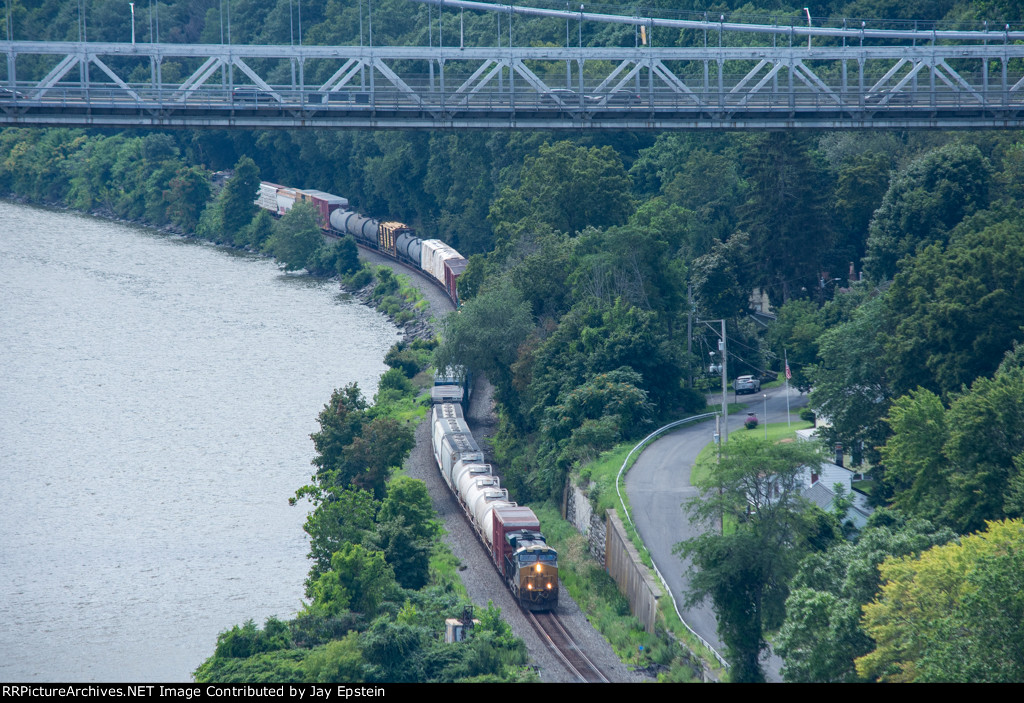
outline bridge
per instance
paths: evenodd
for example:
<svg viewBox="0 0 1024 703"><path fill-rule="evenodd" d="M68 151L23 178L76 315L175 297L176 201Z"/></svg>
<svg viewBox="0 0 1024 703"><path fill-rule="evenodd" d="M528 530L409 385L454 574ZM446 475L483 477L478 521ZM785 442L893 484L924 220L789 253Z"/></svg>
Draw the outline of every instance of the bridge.
<svg viewBox="0 0 1024 703"><path fill-rule="evenodd" d="M499 33L495 47L428 45L424 46L335 46L1 41L0 48L0 125L186 128L288 128L629 130L847 128L897 129L1024 128L1024 31L962 31L869 29L864 26L780 26L632 17L505 6L459 0L422 0L453 9L565 18L567 31L566 47L513 46L510 21L506 46ZM637 31L636 47L571 46L570 21L630 23ZM664 27L688 31L696 46L654 46L655 31ZM741 47L722 40L744 36Z"/></svg>

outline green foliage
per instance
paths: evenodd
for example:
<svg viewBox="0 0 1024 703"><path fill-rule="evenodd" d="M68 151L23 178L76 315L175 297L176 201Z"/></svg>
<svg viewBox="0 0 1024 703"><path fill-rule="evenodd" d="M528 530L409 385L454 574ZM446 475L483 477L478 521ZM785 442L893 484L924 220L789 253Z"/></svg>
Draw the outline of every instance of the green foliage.
<svg viewBox="0 0 1024 703"><path fill-rule="evenodd" d="M332 641L308 654L304 661L305 675L304 681L320 683L341 682L364 682L366 674L357 632L350 632L343 638Z"/></svg>
<svg viewBox="0 0 1024 703"><path fill-rule="evenodd" d="M745 232L736 232L724 243L716 240L708 253L694 260L692 280L696 299L703 316L720 319L734 317L745 312L749 305L749 292L744 284L752 280L751 270L750 239Z"/></svg>
<svg viewBox="0 0 1024 703"><path fill-rule="evenodd" d="M730 534L720 535L712 530L676 546L682 557L692 559L693 568L688 602L695 603L708 596L712 598L719 623L719 632L728 649L733 682L764 681L764 676L759 663L760 653L767 647L764 632L781 624L785 613L784 603L788 594L788 583L807 547L801 544L801 537L806 538L809 523L803 515L800 475L804 467L820 462L820 449L806 442L768 443L751 438L734 437L729 443L720 463L711 467L707 477L700 481L701 496L687 504L695 518L709 525L720 519L724 522L734 521L737 527Z"/></svg>
<svg viewBox="0 0 1024 703"><path fill-rule="evenodd" d="M993 378L978 378L970 388L953 396L947 411L939 398L927 391L919 390L896 401L888 420L894 433L882 451L894 491L894 502L909 512L936 520L961 532L979 529L988 520L1020 516L1022 507L1015 498L1018 486L1024 482L1020 468L1024 465L1024 371L1010 352Z"/></svg>
<svg viewBox="0 0 1024 703"><path fill-rule="evenodd" d="M325 405L318 417L320 431L310 435L317 453L312 462L322 472L341 462L345 446L351 443L361 430L364 419L364 412L368 407L357 385L353 382L342 389L337 389L333 392L329 403Z"/></svg>
<svg viewBox="0 0 1024 703"><path fill-rule="evenodd" d="M321 276L344 276L352 273L358 269L360 265L357 247L351 236L345 236L339 241L331 243L320 241L318 246L307 261L306 267L311 274Z"/></svg>
<svg viewBox="0 0 1024 703"><path fill-rule="evenodd" d="M318 221L319 214L310 203L296 203L282 218L274 223L271 236L263 243L263 251L273 256L282 263L286 271L299 270L315 264L314 257L323 245L323 240Z"/></svg>
<svg viewBox="0 0 1024 703"><path fill-rule="evenodd" d="M619 157L611 147L591 148L579 147L566 140L551 145L545 144L538 149L536 157L530 156L525 159L519 189L505 188L493 202L489 217L495 225L525 222L529 227L543 222L558 231L574 235L589 226L602 227L624 223L633 206L629 194L630 183Z"/></svg>
<svg viewBox="0 0 1024 703"><path fill-rule="evenodd" d="M432 361L432 352L437 346L436 340L427 341L415 340L410 344L403 341L396 342L389 350L384 359L384 363L393 369L401 370L405 377L411 379L418 373L426 369Z"/></svg>
<svg viewBox="0 0 1024 703"><path fill-rule="evenodd" d="M436 349L434 364L437 369L461 365L486 374L495 385L499 400L509 408L515 408L516 392L512 385L510 366L516 360L518 348L534 328L529 304L524 301L518 290L510 282L503 280L496 286L480 294L465 304L461 310L447 315L442 322L441 345Z"/></svg>
<svg viewBox="0 0 1024 703"><path fill-rule="evenodd" d="M985 531L944 546L935 547L917 557L887 560L880 568L883 584L878 597L864 608L863 626L876 643L875 649L856 661L858 674L867 678L889 681L931 682L1019 682L1024 676L1024 593L1020 588L1020 575L1024 570L1024 524L1019 519L988 523Z"/></svg>
<svg viewBox="0 0 1024 703"><path fill-rule="evenodd" d="M888 431L883 420L892 396L885 363L884 347L887 336L887 325L884 320L884 300L880 296L869 299L853 312L852 319L826 331L818 339L820 363L812 374L813 390L810 396L810 406L819 417L829 417L832 426L823 430L829 443L840 442L848 447L863 448L865 458L875 464L878 459L877 447L883 443Z"/></svg>
<svg viewBox="0 0 1024 703"><path fill-rule="evenodd" d="M879 451L886 466L887 481L893 490L893 504L904 511L933 520L942 514L945 501L949 498L949 468L942 451L949 434L945 410L939 397L929 391L920 388L894 401L885 419L894 433Z"/></svg>
<svg viewBox="0 0 1024 703"><path fill-rule="evenodd" d="M220 197L222 205L222 223L227 243L234 243L236 239L251 222L256 213L257 209L254 203L259 193L260 174L259 169L251 158L243 156L235 166L233 175L227 182Z"/></svg>
<svg viewBox="0 0 1024 703"><path fill-rule="evenodd" d="M860 627L862 608L875 597L880 581L878 567L888 557L912 555L955 538L953 532L922 519L911 519L897 511L883 510L875 512L856 543L839 542L824 552L812 553L803 559L792 582L790 595L787 599L785 622L775 641L776 652L785 659L783 674L787 682L852 682L861 680L854 667L854 660L870 651L874 643Z"/></svg>
<svg viewBox="0 0 1024 703"><path fill-rule="evenodd" d="M310 537L310 550L308 557L314 562L307 583L307 587L329 568L333 554L347 543L359 543L374 527L376 514L380 505L367 490L336 488L326 492L317 487L308 486L296 493L298 497L309 496L315 507L307 517L303 528Z"/></svg>
<svg viewBox="0 0 1024 703"><path fill-rule="evenodd" d="M414 387L402 370L398 368L391 368L381 376L380 382L378 387L380 391L392 390L404 394L411 393L415 391Z"/></svg>
<svg viewBox="0 0 1024 703"><path fill-rule="evenodd" d="M303 660L306 655L306 651L290 649L258 654L243 659L211 657L193 673L196 683L244 683L248 684L273 683L302 683L308 681Z"/></svg>
<svg viewBox="0 0 1024 703"><path fill-rule="evenodd" d="M181 167L169 182L168 189L163 191L163 197L167 204L167 218L187 232L194 232L198 224L200 215L210 197L211 191L207 172L197 167L193 166L187 168Z"/></svg>
<svg viewBox="0 0 1024 703"><path fill-rule="evenodd" d="M1002 357L1015 341L1024 338L1024 311L1018 303L1024 284L1024 225L1019 220L1001 222L958 237L945 247L936 244L928 247L905 265L886 297L886 315L897 323L886 343L886 355L894 388L899 395L919 386L941 393L953 391L981 376L991 376Z"/></svg>
<svg viewBox="0 0 1024 703"><path fill-rule="evenodd" d="M833 205L835 209L835 223L838 235L834 260L840 263L845 260L858 264L865 256L870 222L874 213L879 207L888 188L892 155L888 153L875 152L858 155L844 162L837 172Z"/></svg>
<svg viewBox="0 0 1024 703"><path fill-rule="evenodd" d="M917 159L894 177L871 223L865 266L876 280L891 278L899 271L898 261L930 244L947 242L947 233L967 215L988 206L991 167L976 146L956 142L939 147Z"/></svg>
<svg viewBox="0 0 1024 703"><path fill-rule="evenodd" d="M829 191L824 168L801 144L801 138L785 132L773 132L750 137L743 155L744 173L747 185L746 201L739 209L739 227L750 235L750 259L753 270L750 280L770 290L774 300L786 301L803 287L810 290L818 287L818 273L827 269L826 263L834 241L831 212L827 200Z"/></svg>
<svg viewBox="0 0 1024 703"><path fill-rule="evenodd" d="M255 654L283 649L287 649L291 644L288 629L286 624L272 617L267 620L263 630L259 630L251 618L241 627L236 625L230 630L221 633L218 637L215 656L225 658L246 658Z"/></svg>
<svg viewBox="0 0 1024 703"><path fill-rule="evenodd" d="M809 391L811 384L809 368L817 362L818 339L825 330L821 320L818 306L809 300L790 300L777 311L777 318L769 330L768 341L777 360L787 358L793 377L790 382L802 392Z"/></svg>
<svg viewBox="0 0 1024 703"><path fill-rule="evenodd" d="M362 545L348 543L332 556L330 570L322 574L311 584L310 594L314 602L306 608L315 614L337 616L348 609L373 617L377 612L386 594L395 584L394 571L386 562L383 552L366 550Z"/></svg>
<svg viewBox="0 0 1024 703"><path fill-rule="evenodd" d="M430 557L433 551L435 539L440 532L440 525L433 517L433 508L424 482L401 476L392 480L388 486L388 492L377 518L378 524L374 540L384 552L388 562L394 570L397 581L403 588L420 589L429 581Z"/></svg>

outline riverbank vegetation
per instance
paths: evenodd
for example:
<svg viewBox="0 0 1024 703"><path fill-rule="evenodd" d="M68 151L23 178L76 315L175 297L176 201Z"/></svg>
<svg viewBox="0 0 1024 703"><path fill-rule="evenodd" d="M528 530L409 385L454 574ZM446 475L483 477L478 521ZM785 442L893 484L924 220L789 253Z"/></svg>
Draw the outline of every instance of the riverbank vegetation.
<svg viewBox="0 0 1024 703"><path fill-rule="evenodd" d="M881 509L861 535L835 534L780 571L766 623L781 625L777 637L788 680L1000 680L1014 673L1011 666L945 668L953 650L933 651L920 642L954 642L963 656L1005 660L1015 654L983 644L998 620L981 593L1003 593L1006 570L957 566L957 595L948 602L956 633L927 613L915 613L915 651L894 653L892 642L909 633L893 583L908 583L930 598L923 567L875 568L889 557L937 563L924 551L944 543L986 554L973 544L1024 515L1024 305L1024 136L1017 132L598 133L571 135L536 132L181 131L167 134L8 129L0 131L0 192L224 238L225 243L275 254L283 265L370 283L368 269L356 270L347 245L315 249L301 215L275 223L252 207L254 178L339 193L365 213L409 222L425 237L440 237L471 259L460 285L463 311L443 321L436 363L466 362L493 382L499 420L493 452L517 501L558 501L570 477L611 447L637 440L658 423L703 409L701 382L720 361L717 333L700 322L687 340L688 318L728 320L729 374L783 374L786 362L822 424L821 433L871 478L871 501ZM812 10L820 15L1019 23L1020 3L938 0L913 5L828 2ZM426 45L435 9L384 0L374 6L375 42ZM220 14L215 3L157 3L168 41L217 41ZM40 39L77 38L75 5L14 4L14 37ZM328 3L304 8L305 43L359 43L359 8ZM280 43L289 39L289 5L280 0L263 16L238 0L232 3L234 42ZM349 550L335 580L318 587L341 604L346 564L366 563L388 584L403 570L369 555L398 544L367 525L379 549ZM127 37L127 16L90 1L90 41ZM803 8L752 5L724 2L727 16L804 22ZM596 23L579 27L581 44L633 46L633 32ZM516 18L516 32L554 46L564 41L564 22ZM466 13L461 29L467 46L493 44L495 15ZM375 603L388 633L406 633L390 584ZM376 516L388 492L380 476L358 475L356 487ZM285 640L278 625L237 635L257 648ZM369 628L332 647L339 661L367 644ZM659 45L691 45L700 40L692 32L659 32ZM369 427L377 418L346 395L337 401ZM654 3L655 11L709 9L697 3ZM390 305L394 278L379 274L380 298ZM1000 532L1000 554L1020 555L1016 542ZM450 11L440 21L453 37L463 18ZM334 551L318 556L322 576L332 572ZM337 500L332 486L320 486L320 506ZM834 578L814 574L815 560L827 560ZM750 649L763 635L737 632ZM225 183L210 174L229 169L235 174ZM943 551L949 563L972 563ZM293 654L273 658L285 668ZM715 602L720 614L736 603Z"/></svg>
<svg viewBox="0 0 1024 703"><path fill-rule="evenodd" d="M312 482L298 490L292 504L312 506L304 527L310 539L310 568L302 612L289 622L270 618L261 630L252 620L220 634L214 654L195 671L197 682L315 682L534 681L523 642L514 638L495 607L475 614L480 622L465 642L444 643L445 618L460 617L470 604L455 572L456 560L440 540L441 530L424 483L396 473L413 445L413 428L422 420L427 408L416 399L417 390L399 366L383 374L374 404L368 403L355 383L335 391L318 417L319 431L311 435L316 451Z"/></svg>

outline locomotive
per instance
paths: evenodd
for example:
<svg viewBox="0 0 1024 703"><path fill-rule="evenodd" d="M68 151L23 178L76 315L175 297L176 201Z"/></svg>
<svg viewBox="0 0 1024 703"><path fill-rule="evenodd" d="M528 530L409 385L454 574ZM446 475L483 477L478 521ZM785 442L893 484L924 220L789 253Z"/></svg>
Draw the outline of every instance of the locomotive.
<svg viewBox="0 0 1024 703"><path fill-rule="evenodd" d="M558 573L557 552L547 544L540 530L539 522L532 510L509 500L508 491L500 487L500 479L495 476L466 424L461 405L449 402L433 404L431 414L431 433L434 456L443 479L455 495L471 524L486 546L494 564L513 595L523 608L533 611L550 611L558 606Z"/></svg>
<svg viewBox="0 0 1024 703"><path fill-rule="evenodd" d="M277 215L283 215L298 202L309 202L318 212L322 229L332 235L351 235L359 244L379 251L424 272L444 289L457 307L459 303L457 280L468 264L467 260L451 247L437 239L424 240L415 235L415 231L404 223L393 221L383 221L363 215L349 208L349 199L321 191L297 189L261 181L259 194L255 204Z"/></svg>

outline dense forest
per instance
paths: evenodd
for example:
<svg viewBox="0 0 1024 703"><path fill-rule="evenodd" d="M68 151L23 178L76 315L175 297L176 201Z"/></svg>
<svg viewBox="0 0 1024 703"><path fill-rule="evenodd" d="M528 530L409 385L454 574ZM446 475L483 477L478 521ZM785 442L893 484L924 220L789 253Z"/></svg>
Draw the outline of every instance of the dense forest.
<svg viewBox="0 0 1024 703"><path fill-rule="evenodd" d="M464 362L494 383L500 421L493 448L511 491L522 501L559 500L569 474L603 451L703 406L709 352L718 348L711 332L697 333L687 354L687 315L728 319L730 375L780 373L785 358L831 443L841 443L870 479L871 501L880 508L861 535L806 519L787 523L787 565L773 574L762 630L773 631L788 681L1024 681L1024 600L1019 589L1024 553L1024 134L1009 131L638 133L267 131L145 133L7 129L0 133L0 193L198 232L213 240L270 252L291 267L328 275L356 270L351 248L322 249L309 222L273 222L251 204L258 179L343 194L361 211L408 221L424 236L443 238L471 260L460 284L463 309L445 320L434 363ZM334 663L374 661L368 648L415 636L410 610L435 607L404 590L424 587L423 565L399 567L395 551L427 535L406 535L381 474L339 477L352 456L341 454L333 468L318 467L323 486L307 489L328 532L314 540L308 621ZM130 30L121 2L11 0L4 18L16 39L77 39L85 6L90 40L122 40ZM1020 2L854 0L818 3L814 16L945 21L958 26L1024 21ZM219 42L224 15L220 1L184 0L137 7L139 29L159 26L162 41ZM293 1L231 0L232 42L296 42ZM400 0L378 0L372 9L375 43L425 45L438 10ZM354 0L302 5L303 43L358 44L364 6ZM803 9L782 4L656 0L636 6L641 14L721 12L731 18L803 22ZM217 650L292 652L296 632L270 622L262 632L249 625L224 635ZM379 420L356 393L344 392L324 411L347 417L329 446L347 447ZM633 44L631 28L583 24L579 40L586 45ZM516 31L541 44L564 42L564 22L520 19ZM442 680L479 675L515 677L511 669L432 664L424 677ZM467 44L493 45L494 16L467 12L463 19ZM765 646L761 626L725 637L734 657ZM765 328L748 315L752 290L766 292L777 318ZM371 620L386 600L395 613L369 628L337 625L344 612ZM718 613L750 605L750 588L716 594ZM307 674L387 678L388 670L307 668ZM384 592L343 581L357 571L379 574ZM664 32L658 43L689 45L695 36ZM235 176L215 190L209 174L231 168ZM459 14L444 13L444 31L458 32ZM757 659L735 677L758 679ZM329 645L322 622L343 633ZM721 579L765 577L725 570ZM348 514L368 517L350 527Z"/></svg>

